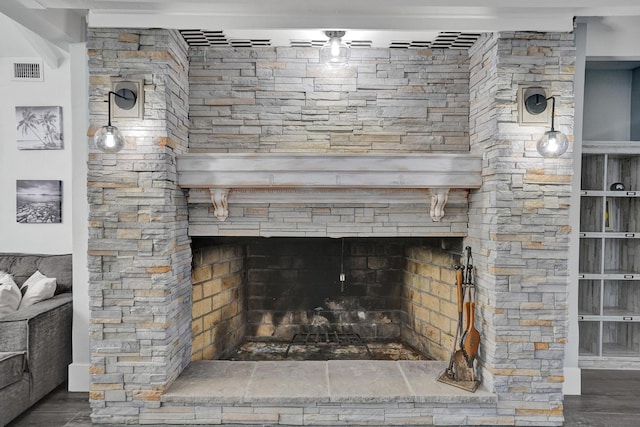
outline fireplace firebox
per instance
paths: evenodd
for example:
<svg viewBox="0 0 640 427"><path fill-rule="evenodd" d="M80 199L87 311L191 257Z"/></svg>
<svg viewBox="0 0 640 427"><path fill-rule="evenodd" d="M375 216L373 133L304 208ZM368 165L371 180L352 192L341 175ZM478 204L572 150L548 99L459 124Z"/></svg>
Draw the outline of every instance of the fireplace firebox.
<svg viewBox="0 0 640 427"><path fill-rule="evenodd" d="M376 342L402 343L426 358L445 360L456 316L453 306L453 270L461 251L461 238L238 238L194 238L193 295L192 325L193 339L192 360L228 358L246 341L284 343L287 355L293 348L301 344L360 346L370 353L365 344Z"/></svg>

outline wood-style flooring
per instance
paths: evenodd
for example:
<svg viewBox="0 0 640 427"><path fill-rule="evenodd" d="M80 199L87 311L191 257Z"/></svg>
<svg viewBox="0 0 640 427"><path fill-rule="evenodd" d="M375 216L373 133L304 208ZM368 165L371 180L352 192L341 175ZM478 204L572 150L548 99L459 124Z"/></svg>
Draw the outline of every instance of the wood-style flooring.
<svg viewBox="0 0 640 427"><path fill-rule="evenodd" d="M638 403L640 391L640 371L604 370L582 370L582 396L565 396L565 427L640 427L640 407ZM29 426L56 427L91 427L88 393L66 392L66 385L62 385L12 422L6 427L25 427Z"/></svg>

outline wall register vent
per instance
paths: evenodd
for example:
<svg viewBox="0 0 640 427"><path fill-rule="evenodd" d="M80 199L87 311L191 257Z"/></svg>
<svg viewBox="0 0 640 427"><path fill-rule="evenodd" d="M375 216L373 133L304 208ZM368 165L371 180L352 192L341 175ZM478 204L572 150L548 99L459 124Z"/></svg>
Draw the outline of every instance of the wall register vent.
<svg viewBox="0 0 640 427"><path fill-rule="evenodd" d="M13 72L12 81L43 81L43 65L42 61L34 61L14 60L12 68Z"/></svg>

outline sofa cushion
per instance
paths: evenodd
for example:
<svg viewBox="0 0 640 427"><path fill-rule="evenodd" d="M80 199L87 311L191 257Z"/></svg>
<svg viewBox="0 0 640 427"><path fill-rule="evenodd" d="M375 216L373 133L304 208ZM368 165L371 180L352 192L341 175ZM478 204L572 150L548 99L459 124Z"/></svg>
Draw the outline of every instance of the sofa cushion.
<svg viewBox="0 0 640 427"><path fill-rule="evenodd" d="M20 291L10 274L0 271L0 316L16 311L19 307L22 296Z"/></svg>
<svg viewBox="0 0 640 427"><path fill-rule="evenodd" d="M50 298L54 296L56 288L56 279L45 276L40 271L36 271L22 286L20 290L23 295L20 304L19 309L23 309L39 302Z"/></svg>
<svg viewBox="0 0 640 427"><path fill-rule="evenodd" d="M1 389L20 380L23 376L25 364L25 358L26 352L0 352L0 389Z"/></svg>
<svg viewBox="0 0 640 427"><path fill-rule="evenodd" d="M56 278L57 287L56 294L72 291L72 254L56 255L43 255L31 254L9 253L2 253L0 256L0 270L6 271L12 274L14 280L19 288L36 270L51 278Z"/></svg>

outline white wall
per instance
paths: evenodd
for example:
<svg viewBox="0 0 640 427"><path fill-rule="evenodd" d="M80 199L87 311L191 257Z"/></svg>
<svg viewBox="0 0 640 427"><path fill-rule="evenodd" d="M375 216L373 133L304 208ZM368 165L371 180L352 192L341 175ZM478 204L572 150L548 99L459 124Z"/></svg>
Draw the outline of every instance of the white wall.
<svg viewBox="0 0 640 427"><path fill-rule="evenodd" d="M587 32L586 55L588 59L606 58L609 59L624 59L628 60L634 57L640 58L640 27L640 17L636 16L622 17L600 17L580 18L578 22L586 22L587 26Z"/></svg>
<svg viewBox="0 0 640 427"><path fill-rule="evenodd" d="M583 139L588 140L603 141L610 140L625 141L630 140L631 116L632 70L591 70L587 69L585 77L584 106L584 116Z"/></svg>
<svg viewBox="0 0 640 427"><path fill-rule="evenodd" d="M11 58L0 58L0 91L2 98L0 105L0 192L2 199L0 206L0 252L65 253L72 253L72 195L71 184L72 172L71 163L72 145L69 61L65 60L58 69L51 69L44 65L45 82L11 82ZM15 106L62 106L64 150L17 150ZM62 224L21 224L16 222L16 181L21 179L36 180L63 180ZM25 47L25 55L36 59L38 54Z"/></svg>
<svg viewBox="0 0 640 427"><path fill-rule="evenodd" d="M89 321L87 258L88 211L86 184L88 101L88 89L86 45L82 43L72 45L69 52L63 52L50 45L45 52L45 56L55 50L57 57L61 59L57 68L49 67L44 60L44 82L16 82L11 79L11 58L18 56L22 58L41 59L37 47L49 44L41 39L34 45L23 37L25 30L0 13L0 40L11 40L0 45L0 252L14 252L59 254L72 253L74 270L73 363L70 367L69 388L73 391L88 391L89 383L88 369L90 360L88 325ZM17 150L15 106L53 105L62 107L63 150ZM17 179L36 179L61 180L63 189L62 214L62 224L20 224L16 222L16 183Z"/></svg>

